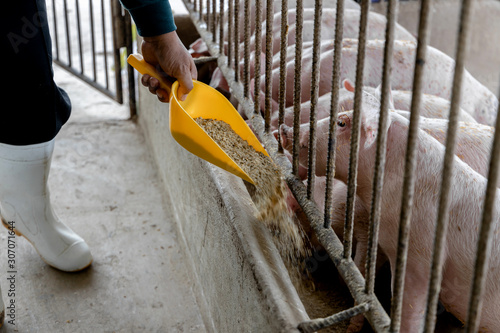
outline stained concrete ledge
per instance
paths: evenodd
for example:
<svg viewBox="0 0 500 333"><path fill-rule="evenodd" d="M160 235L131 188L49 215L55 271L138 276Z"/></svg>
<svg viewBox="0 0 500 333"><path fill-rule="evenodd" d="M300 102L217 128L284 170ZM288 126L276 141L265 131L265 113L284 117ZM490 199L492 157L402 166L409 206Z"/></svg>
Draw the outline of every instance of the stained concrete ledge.
<svg viewBox="0 0 500 333"><path fill-rule="evenodd" d="M197 284L195 292L207 330L218 332L298 332L296 327L299 322L307 320L308 316L291 282L285 267L272 241L270 234L255 217L255 209L242 180L198 158L181 148L169 134L168 105L161 103L144 89L139 90L139 120L156 161L166 195L167 204L171 207L178 228L179 240L188 259L187 263Z"/></svg>

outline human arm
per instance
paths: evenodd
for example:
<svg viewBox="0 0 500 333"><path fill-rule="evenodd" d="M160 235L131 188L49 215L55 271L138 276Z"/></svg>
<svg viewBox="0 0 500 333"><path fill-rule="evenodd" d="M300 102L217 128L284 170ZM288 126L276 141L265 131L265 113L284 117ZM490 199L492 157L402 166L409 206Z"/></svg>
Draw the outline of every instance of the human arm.
<svg viewBox="0 0 500 333"><path fill-rule="evenodd" d="M171 8L168 0L121 0L124 7L129 11L137 26L138 33L144 38L141 47L143 56L145 61L155 66L159 65L166 74L178 80L179 84L178 94L182 101L193 87L192 79L197 79L197 73L196 67L191 56L178 38ZM164 102L168 102L168 95L166 91L159 88L159 84L158 80L148 75L142 77L142 84L149 88L150 92L157 95L160 101Z"/></svg>

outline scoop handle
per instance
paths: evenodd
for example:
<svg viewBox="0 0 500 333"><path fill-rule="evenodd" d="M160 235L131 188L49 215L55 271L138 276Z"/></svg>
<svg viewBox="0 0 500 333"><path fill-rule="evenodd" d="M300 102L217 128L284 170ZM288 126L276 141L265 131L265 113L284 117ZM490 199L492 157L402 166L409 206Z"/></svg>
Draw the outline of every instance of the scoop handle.
<svg viewBox="0 0 500 333"><path fill-rule="evenodd" d="M171 83L165 78L165 74L160 72L152 65L144 60L143 56L139 54L132 54L127 58L127 62L139 72L143 75L147 74L159 80L161 90L162 89L168 93L168 99L170 99L171 89Z"/></svg>

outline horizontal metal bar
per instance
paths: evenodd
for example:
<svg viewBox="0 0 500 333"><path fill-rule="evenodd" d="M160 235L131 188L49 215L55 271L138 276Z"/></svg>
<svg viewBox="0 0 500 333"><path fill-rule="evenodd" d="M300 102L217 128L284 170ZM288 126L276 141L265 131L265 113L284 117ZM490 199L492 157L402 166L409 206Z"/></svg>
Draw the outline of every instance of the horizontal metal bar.
<svg viewBox="0 0 500 333"><path fill-rule="evenodd" d="M83 81L107 96L118 102L117 95L113 92L109 90L104 86L95 81L94 81L87 76L83 75L78 71L72 67L67 64L56 59L52 60L59 66L72 74L76 76Z"/></svg>
<svg viewBox="0 0 500 333"><path fill-rule="evenodd" d="M371 308L368 302L363 303L338 313L325 318L319 318L304 322L299 324L298 328L303 332L307 333L316 331L325 328L329 327L342 321L346 320L363 313L367 312Z"/></svg>

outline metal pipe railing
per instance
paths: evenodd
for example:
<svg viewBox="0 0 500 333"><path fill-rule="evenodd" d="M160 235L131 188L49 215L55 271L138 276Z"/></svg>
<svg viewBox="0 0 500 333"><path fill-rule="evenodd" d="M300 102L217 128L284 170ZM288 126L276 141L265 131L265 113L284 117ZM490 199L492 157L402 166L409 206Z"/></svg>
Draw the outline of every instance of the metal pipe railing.
<svg viewBox="0 0 500 333"><path fill-rule="evenodd" d="M349 289L357 306L325 318L314 319L300 324L299 329L305 332L317 330L363 313L376 332L396 332L400 331L414 193L415 184L420 112L422 104L423 81L429 37L429 27L431 0L422 0L421 5L413 80L410 120L405 154L396 260L393 267L394 275L393 293L390 319L374 293L379 228L381 224L382 197L388 137L391 77L397 14L397 0L388 0L380 105L368 229L365 278L352 260L359 144L363 101L363 79L370 0L363 0L361 4L353 108L353 116L343 243L331 228L336 151L336 119L339 112L341 68L345 0L338 0L336 4L335 38L333 42L333 50L328 143L326 170L325 208L321 213L313 198L316 171L317 113L321 68L321 34L322 0L315 0L311 67L310 108L307 165L307 188L299 177L299 161L303 161L299 139L303 82L303 60L304 0L297 0L295 11L295 48L293 78L293 86L288 87L286 79L291 79L288 62L289 17L291 13L287 0L278 1L281 5L279 72L279 86L272 87L277 70L273 67L273 39L277 36L273 26L276 1L270 0L255 0L255 8L250 0L230 1L227 12L222 0L217 14L215 0L206 6L212 5L212 25L206 25L196 10L201 11L201 1L197 9L196 1L183 0L200 35L207 44L210 53L218 58L218 65L242 111L251 120L254 131L264 144L271 157L280 168L290 189L308 219L315 234L336 266ZM433 259L429 285L425 326L426 332L434 329L436 319L435 314L442 277L442 253L446 235L455 143L461 89L469 28L471 0L463 0L462 15L460 21L447 140L443 165L442 185L437 217ZM478 245L475 274L467 320L469 333L477 331L481 296L491 240L491 232L499 160L492 158L500 153L500 134L497 130L493 144L488 185ZM273 91L277 91L278 127L285 123L285 112L293 112L293 137L291 162L283 153L283 148L270 132ZM254 50L254 70L253 79L249 70L252 35ZM263 21L265 21L265 64L261 64ZM286 92L293 89L293 106L287 110ZM240 5L243 5L243 36L239 33ZM214 36L217 28L214 24L220 24L218 45ZM250 97L250 82L252 78L255 98ZM264 87L261 87L261 75L264 67ZM243 56L238 50L243 37ZM263 106L260 98L263 92L265 98ZM226 36L223 26L228 23Z"/></svg>

